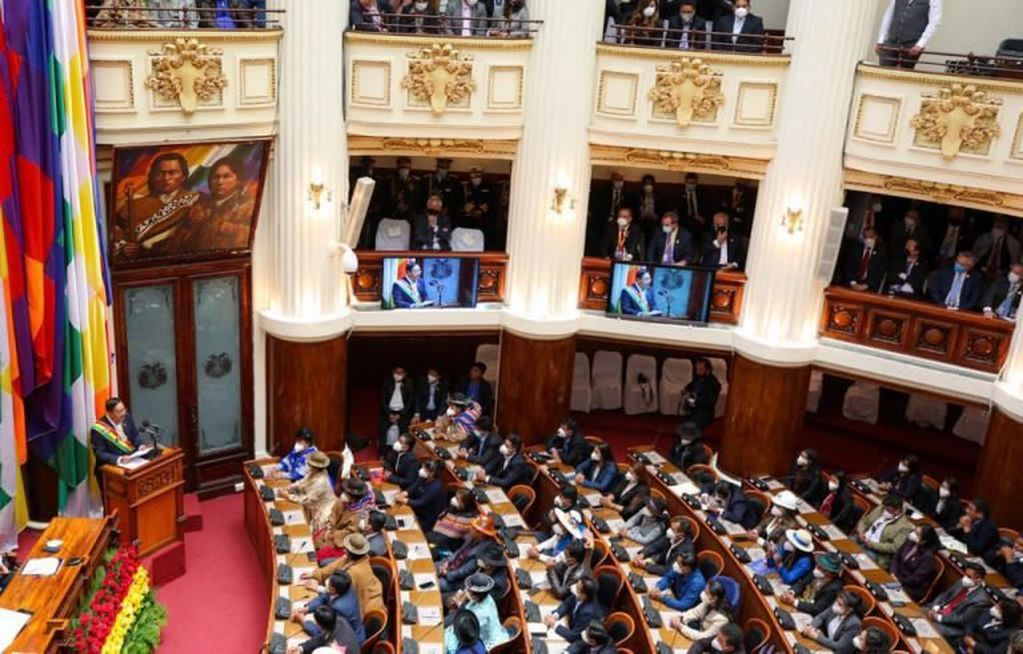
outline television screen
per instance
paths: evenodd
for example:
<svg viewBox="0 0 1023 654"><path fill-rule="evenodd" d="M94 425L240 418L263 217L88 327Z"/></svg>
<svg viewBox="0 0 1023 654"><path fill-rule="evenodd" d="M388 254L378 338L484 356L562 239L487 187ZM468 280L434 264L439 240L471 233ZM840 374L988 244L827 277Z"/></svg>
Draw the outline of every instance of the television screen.
<svg viewBox="0 0 1023 654"><path fill-rule="evenodd" d="M708 322L710 302L715 272L711 269L622 262L614 262L612 266L611 289L608 298L607 313L626 318L656 321Z"/></svg>
<svg viewBox="0 0 1023 654"><path fill-rule="evenodd" d="M382 280L382 305L383 309L439 307L457 307L472 308L476 306L477 296L478 259L436 256L413 257L389 257L383 259Z"/></svg>

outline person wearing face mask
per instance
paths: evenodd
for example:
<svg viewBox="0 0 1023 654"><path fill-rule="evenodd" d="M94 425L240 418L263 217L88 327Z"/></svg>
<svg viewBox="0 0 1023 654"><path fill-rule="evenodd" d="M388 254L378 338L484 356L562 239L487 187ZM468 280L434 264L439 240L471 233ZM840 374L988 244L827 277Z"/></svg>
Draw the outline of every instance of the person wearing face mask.
<svg viewBox="0 0 1023 654"><path fill-rule="evenodd" d="M936 559L940 545L937 534L933 528L928 525L922 525L915 528L893 558L891 565L891 573L898 580L906 594L915 601L920 602L927 594L938 573Z"/></svg>
<svg viewBox="0 0 1023 654"><path fill-rule="evenodd" d="M381 413L378 447L381 453L391 447L401 433L406 431L412 415L414 406L414 388L403 365L397 365L392 368L392 374L382 383L380 399Z"/></svg>
<svg viewBox="0 0 1023 654"><path fill-rule="evenodd" d="M491 461L489 465L478 473L477 480L490 485L498 486L506 491L517 484L528 484L534 475L534 468L530 466L521 452L522 448L521 436L514 433L510 433L505 436L504 441L500 449L501 456Z"/></svg>
<svg viewBox="0 0 1023 654"><path fill-rule="evenodd" d="M323 588L318 584L324 584L335 571L342 570L349 575L358 598L359 611L364 621L370 611L385 611L382 585L374 573L369 559L370 545L361 533L351 533L342 543L343 555L327 565L308 573L302 573L300 578L306 581L306 588L320 592Z"/></svg>
<svg viewBox="0 0 1023 654"><path fill-rule="evenodd" d="M385 14L393 13L392 5L387 0L351 0L350 7L350 25L353 30L368 31L385 33L391 31Z"/></svg>
<svg viewBox="0 0 1023 654"><path fill-rule="evenodd" d="M544 623L549 629L553 628L556 634L569 643L575 643L581 640L583 631L595 620L602 622L606 612L596 599L597 584L592 577L584 577L575 584L571 595L565 598L552 613L543 618Z"/></svg>
<svg viewBox="0 0 1023 654"><path fill-rule="evenodd" d="M610 447L605 441L594 447L591 451L589 459L583 462L577 466L575 480L577 485L603 493L608 493L619 477L617 465Z"/></svg>
<svg viewBox="0 0 1023 654"><path fill-rule="evenodd" d="M356 534L362 538L360 525L367 520L371 511L376 510L375 497L366 482L354 477L342 480L340 495L333 505L327 525L321 534L313 534L314 545L317 551L317 559L321 564L344 555L345 551L344 541L350 536Z"/></svg>
<svg viewBox="0 0 1023 654"><path fill-rule="evenodd" d="M880 491L894 494L908 502L913 503L920 491L923 477L919 471L919 458L915 455L907 455L900 460L898 464L881 475L878 480Z"/></svg>
<svg viewBox="0 0 1023 654"><path fill-rule="evenodd" d="M662 498L650 497L643 508L628 520L625 527L619 535L644 546L652 543L665 533L668 515L666 503Z"/></svg>
<svg viewBox="0 0 1023 654"><path fill-rule="evenodd" d="M780 547L775 547L767 560L768 567L775 570L783 583L792 585L810 576L814 566L813 551L813 539L809 532L803 529L787 529L785 536L785 540Z"/></svg>
<svg viewBox="0 0 1023 654"><path fill-rule="evenodd" d="M351 627L355 635L358 646L362 645L366 639L365 629L361 618L357 594L352 584L351 576L345 571L339 570L332 573L327 580L325 591L314 598L304 605L295 606L292 615L292 620L302 625L305 632L315 638L324 633L314 621L308 618L320 607L325 606L331 608L338 619L344 619Z"/></svg>
<svg viewBox="0 0 1023 654"><path fill-rule="evenodd" d="M662 217L660 223L660 229L654 232L651 238L647 249L650 259L663 264L684 266L694 259L692 237L688 230L679 224L679 215L673 211L667 211Z"/></svg>
<svg viewBox="0 0 1023 654"><path fill-rule="evenodd" d="M645 546L630 562L631 566L645 571L649 576L662 576L668 573L677 555L683 553L694 554L695 550L693 539L693 528L688 519L682 516L673 516L668 523L668 528L662 536Z"/></svg>
<svg viewBox="0 0 1023 654"><path fill-rule="evenodd" d="M698 424L692 421L685 421L678 426L675 431L676 441L669 454L669 460L681 470L685 470L694 465L705 465L709 463L710 458L702 440L702 432Z"/></svg>
<svg viewBox="0 0 1023 654"><path fill-rule="evenodd" d="M719 515L720 519L736 524L747 530L751 529L758 523L758 510L740 486L721 480L714 485L714 503L719 509Z"/></svg>
<svg viewBox="0 0 1023 654"><path fill-rule="evenodd" d="M409 34L426 34L433 35L440 34L442 30L441 23L437 10L435 0L414 0L402 8L400 26L402 32Z"/></svg>
<svg viewBox="0 0 1023 654"><path fill-rule="evenodd" d="M457 222L457 226L472 229L478 229L489 235L491 225L492 211L494 207L494 192L490 185L485 182L482 169L478 167L471 167L469 175L469 179L464 185L463 194L466 202L462 208L461 219Z"/></svg>
<svg viewBox="0 0 1023 654"><path fill-rule="evenodd" d="M841 560L837 554L826 552L815 555L815 566L811 575L806 576L792 585L791 589L784 592L779 596L779 601L784 605L792 607L797 611L814 616L819 615L833 605L843 588L843 582L841 578L842 566Z"/></svg>
<svg viewBox="0 0 1023 654"><path fill-rule="evenodd" d="M892 644L887 634L878 627L868 627L861 630L859 634L853 639L852 646L854 652L865 654L889 654L892 650Z"/></svg>
<svg viewBox="0 0 1023 654"><path fill-rule="evenodd" d="M947 531L956 527L964 512L960 497L958 480L952 476L942 481L938 490L936 503L928 513L941 527Z"/></svg>
<svg viewBox="0 0 1023 654"><path fill-rule="evenodd" d="M407 220L411 219L415 208L420 204L419 190L421 182L419 176L413 174L411 168L411 159L407 157L399 157L396 162L397 167L395 172L389 180L389 215L395 218ZM413 6L408 4L402 12L406 12ZM418 20L424 20L421 16Z"/></svg>
<svg viewBox="0 0 1023 654"><path fill-rule="evenodd" d="M861 622L859 614L862 607L861 598L849 591L843 591L838 596L833 605L816 616L811 623L802 629L803 635L815 641L828 650L841 654L851 654L853 639L861 632Z"/></svg>
<svg viewBox="0 0 1023 654"><path fill-rule="evenodd" d="M421 421L434 421L445 409L445 402L448 395L448 386L447 381L440 373L436 367L431 367L427 369L425 377L419 380L415 387L414 412L411 419L412 425Z"/></svg>
<svg viewBox="0 0 1023 654"><path fill-rule="evenodd" d="M503 10L499 12L495 11L492 14L494 18L502 17L504 19L488 32L493 35L509 38L529 38L530 34L529 15L525 0L507 0L504 4Z"/></svg>
<svg viewBox="0 0 1023 654"><path fill-rule="evenodd" d="M927 615L938 632L945 638L956 642L966 634L967 627L975 622L989 610L991 600L983 588L983 582L986 572L982 564L970 562L965 565L964 576L947 590L935 598Z"/></svg>
<svg viewBox="0 0 1023 654"><path fill-rule="evenodd" d="M1001 654L1007 651L1007 647L1011 636L1020 627L1021 619L1019 604L1009 599L1002 599L990 607L987 613L977 617L974 622L967 627L967 635L962 638L961 649L970 654Z"/></svg>
<svg viewBox="0 0 1023 654"><path fill-rule="evenodd" d="M990 508L986 500L979 498L975 498L967 506L964 513L955 528L949 530L949 534L966 545L969 553L976 556L985 556L998 544L999 538L997 526L990 516Z"/></svg>
<svg viewBox="0 0 1023 654"><path fill-rule="evenodd" d="M894 263L888 274L888 294L908 299L922 299L924 284L927 276L928 268L926 261L922 256L919 242L913 238L908 238L905 243L902 253Z"/></svg>
<svg viewBox="0 0 1023 654"><path fill-rule="evenodd" d="M301 427L296 431L292 450L280 460L272 474L273 478L286 479L295 482L306 476L308 472L307 460L312 453L318 451L314 444L314 434L308 427Z"/></svg>
<svg viewBox="0 0 1023 654"><path fill-rule="evenodd" d="M494 430L491 418L484 414L475 423L474 428L463 445L456 453L457 458L463 459L474 465L485 467L501 456L500 449L503 440L498 432Z"/></svg>
<svg viewBox="0 0 1023 654"><path fill-rule="evenodd" d="M1013 587L1019 588L1023 586L1023 536L1017 536L1012 543L1003 543L995 552L990 561L993 568L1003 575Z"/></svg>
<svg viewBox="0 0 1023 654"><path fill-rule="evenodd" d="M487 547L496 546L497 532L492 515L481 514L470 522L470 530L464 542L446 559L437 566L439 582L439 587L443 595L451 596L463 585L466 578L478 570L477 560Z"/></svg>
<svg viewBox="0 0 1023 654"><path fill-rule="evenodd" d="M330 464L330 459L325 453L317 451L310 455L307 460L308 471L305 477L298 481L293 483L281 491L282 497L301 506L310 525L310 529L314 535L314 541L327 525L336 499L328 472Z"/></svg>
<svg viewBox="0 0 1023 654"><path fill-rule="evenodd" d="M952 310L973 310L980 301L984 278L983 274L975 268L976 258L972 252L960 252L954 263L939 270L929 288L929 294L932 301L937 304Z"/></svg>
<svg viewBox="0 0 1023 654"><path fill-rule="evenodd" d="M734 623L729 623L721 627L716 636L695 641L688 650L688 654L745 654L743 632L740 626Z"/></svg>
<svg viewBox="0 0 1023 654"><path fill-rule="evenodd" d="M618 512L624 520L629 520L643 508L649 496L649 487L643 480L644 467L642 463L634 462L613 486L609 495L604 495L601 499L601 505Z"/></svg>
<svg viewBox="0 0 1023 654"><path fill-rule="evenodd" d="M772 505L762 518L756 528L747 535L750 540L754 540L762 547L780 548L785 540L786 531L797 527L796 516L798 505L798 498L791 490L783 490L772 497Z"/></svg>
<svg viewBox="0 0 1023 654"><path fill-rule="evenodd" d="M457 392L448 396L446 412L436 420L436 427L447 439L460 443L464 443L475 430L477 421L482 417L483 410L480 404L469 399L463 393Z"/></svg>
<svg viewBox="0 0 1023 654"><path fill-rule="evenodd" d="M561 601L572 593L572 588L581 578L592 577L592 569L590 564L592 553L592 540L572 540L563 551L563 560L554 562L546 571L546 575L550 588L549 593Z"/></svg>
<svg viewBox="0 0 1023 654"><path fill-rule="evenodd" d="M445 645L445 654L487 654L488 651L480 637L480 625L475 615L471 611L461 610L453 615L450 627L453 631L455 642L455 649L450 649Z"/></svg>
<svg viewBox="0 0 1023 654"><path fill-rule="evenodd" d="M1023 293L1023 264L1017 263L1012 265L1009 271L1006 275L998 277L991 285L985 294L981 304L985 317L990 318L1000 318L1011 322L1015 322Z"/></svg>
<svg viewBox="0 0 1023 654"><path fill-rule="evenodd" d="M388 551L386 534L387 514L380 511L371 512L367 521L367 527L363 534L366 538L370 545L370 555L388 557Z"/></svg>
<svg viewBox="0 0 1023 654"><path fill-rule="evenodd" d="M589 204L591 210L592 218L587 221L586 234L586 247L585 251L587 256L608 256L604 251L604 241L607 232L615 222L620 208L628 205L622 173L615 171L610 174L610 180L604 181L595 179L591 186Z"/></svg>
<svg viewBox="0 0 1023 654"><path fill-rule="evenodd" d="M847 252L845 256L844 281L852 290L875 292L879 290L885 275L887 264L886 249L875 228L869 227L863 230L863 238L859 242L851 240L847 241Z"/></svg>
<svg viewBox="0 0 1023 654"><path fill-rule="evenodd" d="M456 388L469 399L479 404L484 413L492 414L494 406L494 398L493 385L485 377L488 367L483 361L476 361L470 367L468 375L460 380Z"/></svg>
<svg viewBox="0 0 1023 654"><path fill-rule="evenodd" d="M555 508L551 536L545 540L527 548L526 554L528 558L541 560L549 569L559 561L564 559L563 552L574 540L582 540L592 537L583 520L582 514L578 509L566 510Z"/></svg>
<svg viewBox="0 0 1023 654"><path fill-rule="evenodd" d="M463 487L456 490L452 495L443 513L441 513L434 525L433 530L426 533L426 538L432 549L433 557L435 561L443 560L462 545L470 533L472 520L476 518L478 511L476 499L469 489Z"/></svg>
<svg viewBox="0 0 1023 654"><path fill-rule="evenodd" d="M721 629L725 625L732 621L732 613L729 606L724 585L718 579L711 579L701 593L699 604L678 616L672 618L669 624L671 628L680 632L682 636L693 641L714 637Z"/></svg>
<svg viewBox="0 0 1023 654"><path fill-rule="evenodd" d="M416 215L412 222L411 250L447 251L451 249L451 221L445 208L447 204L440 193L435 192L428 195L425 213Z"/></svg>
<svg viewBox="0 0 1023 654"><path fill-rule="evenodd" d="M865 550L876 562L879 567L888 570L892 558L915 528L903 508L904 499L896 495L890 494L885 496L881 504L863 516L856 527L856 537Z"/></svg>
<svg viewBox="0 0 1023 654"><path fill-rule="evenodd" d="M476 573L469 576L465 581L464 590L457 605L456 611L469 611L475 615L480 625L480 637L487 651L504 642L508 639L507 630L502 626L496 603L490 593L494 587L494 581L488 575L481 573ZM453 654L459 648L453 625L445 628L445 643L446 651Z"/></svg>
<svg viewBox="0 0 1023 654"><path fill-rule="evenodd" d="M612 638L603 624L604 623L593 619L582 634L580 640L573 644L567 651L570 654L614 654L618 651Z"/></svg>
<svg viewBox="0 0 1023 654"><path fill-rule="evenodd" d="M417 477L407 490L399 493L396 497L397 504L408 504L413 510L423 531L428 532L434 528L437 518L446 508L445 502L446 496L444 485L439 476L444 465L438 460L429 460L422 463L418 471Z"/></svg>
<svg viewBox="0 0 1023 654"><path fill-rule="evenodd" d="M709 238L703 249L701 262L703 266L728 270L735 270L742 271L745 267L748 243L745 237L731 233L728 213L718 212L713 215L713 233Z"/></svg>
<svg viewBox="0 0 1023 654"><path fill-rule="evenodd" d="M631 45L659 45L661 33L657 30L661 25L658 0L639 0L628 21L621 31L622 42Z"/></svg>
<svg viewBox="0 0 1023 654"><path fill-rule="evenodd" d="M569 416L562 421L554 435L547 441L546 449L555 463L561 463L575 467L589 458L591 448L573 417Z"/></svg>
<svg viewBox="0 0 1023 654"><path fill-rule="evenodd" d="M706 34L704 30L705 26L698 18L696 12L696 2L692 0L686 0L678 4L678 12L671 16L668 23L667 47L680 50L692 50L703 49L706 45Z"/></svg>
<svg viewBox="0 0 1023 654"><path fill-rule="evenodd" d="M384 461L385 479L388 483L396 484L403 490L408 489L417 479L420 468L420 464L413 451L415 440L410 434L404 433L393 444L391 448L392 452Z"/></svg>
<svg viewBox="0 0 1023 654"><path fill-rule="evenodd" d="M679 552L672 563L671 569L650 591L650 595L654 600L659 600L672 609L679 611L687 611L699 603L702 592L706 585L706 581L697 564L695 556L691 553Z"/></svg>
<svg viewBox="0 0 1023 654"><path fill-rule="evenodd" d="M641 188L636 203L637 214L640 218L640 226L649 239L653 234L657 225L657 216L663 211L662 207L666 204L657 189L655 176L646 173L641 180Z"/></svg>
<svg viewBox="0 0 1023 654"><path fill-rule="evenodd" d="M604 256L618 261L643 261L645 257L645 243L642 231L639 227L633 224L633 211L628 207L619 207L616 220L608 226L603 252Z"/></svg>
<svg viewBox="0 0 1023 654"><path fill-rule="evenodd" d="M902 221L894 222L890 229L887 242L889 249L889 253L892 258L890 262L891 267L895 266L900 253L904 251L907 240L912 239L917 241L920 250L925 258L929 257L931 252L930 237L922 224L920 211L915 208L910 208L905 213Z"/></svg>
<svg viewBox="0 0 1023 654"><path fill-rule="evenodd" d="M792 491L801 499L814 506L818 505L823 499L827 491L827 486L820 468L817 451L809 447L799 453L795 461L788 480L788 484Z"/></svg>
<svg viewBox="0 0 1023 654"><path fill-rule="evenodd" d="M750 12L750 0L733 0L734 10L733 15L723 15L716 22L714 26L714 49L719 50L752 53L759 53L765 50L765 31L762 18Z"/></svg>
<svg viewBox="0 0 1023 654"><path fill-rule="evenodd" d="M446 22L445 33L449 35L463 36L468 37L485 35L487 31L488 16L485 5L477 0L449 0L446 12ZM448 205L452 207L461 205Z"/></svg>
<svg viewBox="0 0 1023 654"><path fill-rule="evenodd" d="M821 513L830 520L833 525L844 532L848 533L853 530L857 516L857 510L845 473L841 471L837 471L827 479L827 493L818 508Z"/></svg>
<svg viewBox="0 0 1023 654"><path fill-rule="evenodd" d="M943 0L921 0L913 2L902 0L890 0L882 20L875 49L879 56L880 66L895 66L908 69L913 69L925 46L941 23Z"/></svg>

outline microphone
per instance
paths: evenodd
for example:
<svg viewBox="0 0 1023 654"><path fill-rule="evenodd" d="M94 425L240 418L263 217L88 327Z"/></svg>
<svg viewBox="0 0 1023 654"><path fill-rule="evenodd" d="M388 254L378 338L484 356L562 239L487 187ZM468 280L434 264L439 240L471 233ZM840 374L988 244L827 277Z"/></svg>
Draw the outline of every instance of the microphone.
<svg viewBox="0 0 1023 654"><path fill-rule="evenodd" d="M148 420L143 420L141 424L142 431L149 434L151 445L154 451L158 453L160 452L160 445L158 439L159 434L163 432L163 428L154 423L153 423Z"/></svg>

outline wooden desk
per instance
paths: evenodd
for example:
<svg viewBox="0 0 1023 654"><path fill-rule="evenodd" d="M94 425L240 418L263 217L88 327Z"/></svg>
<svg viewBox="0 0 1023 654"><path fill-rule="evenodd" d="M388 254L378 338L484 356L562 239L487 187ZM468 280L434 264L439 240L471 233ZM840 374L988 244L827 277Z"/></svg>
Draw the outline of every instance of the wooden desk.
<svg viewBox="0 0 1023 654"><path fill-rule="evenodd" d="M68 620L77 608L96 568L110 544L113 527L113 516L102 519L72 518L55 517L30 551L26 560L35 558L55 556L63 560L56 574L50 577L25 576L17 572L0 598L0 608L27 611L34 614L7 651L28 654L56 652L68 635ZM61 551L55 555L43 551L46 542L53 539L63 540ZM82 564L75 566L67 566L67 560L74 557L82 558Z"/></svg>
<svg viewBox="0 0 1023 654"><path fill-rule="evenodd" d="M131 470L111 465L102 465L104 505L107 513L118 512L119 526L126 541L137 542L140 557L145 557L168 544L182 541L184 517L183 498L184 485L183 470L183 452L178 448L165 447L159 456L138 468Z"/></svg>

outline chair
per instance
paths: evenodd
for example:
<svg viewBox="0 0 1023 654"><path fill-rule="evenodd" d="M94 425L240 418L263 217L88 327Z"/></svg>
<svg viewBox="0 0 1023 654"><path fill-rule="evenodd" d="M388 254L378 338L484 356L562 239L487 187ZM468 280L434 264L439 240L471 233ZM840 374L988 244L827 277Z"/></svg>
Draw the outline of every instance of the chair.
<svg viewBox="0 0 1023 654"><path fill-rule="evenodd" d="M698 566L705 579L708 580L720 574L724 567L724 561L722 556L716 552L709 550L704 550L697 553L696 558Z"/></svg>
<svg viewBox="0 0 1023 654"><path fill-rule="evenodd" d="M1020 532L1014 529L1005 527L998 528L998 533L1002 541L1006 542L1010 545L1014 543L1020 536Z"/></svg>
<svg viewBox="0 0 1023 654"><path fill-rule="evenodd" d="M712 358L708 360L710 361L712 374L717 378L721 386L721 390L716 403L715 412L715 419L724 416L729 386L727 362L721 358Z"/></svg>
<svg viewBox="0 0 1023 654"><path fill-rule="evenodd" d="M627 648L617 648L616 654L633 654L632 650L631 650Z"/></svg>
<svg viewBox="0 0 1023 654"><path fill-rule="evenodd" d="M715 455L714 450L708 444L704 443L702 446L706 455L709 460L713 460Z"/></svg>
<svg viewBox="0 0 1023 654"><path fill-rule="evenodd" d="M667 505L667 499L664 493L659 490L655 488L650 488L649 491L650 496L659 500Z"/></svg>
<svg viewBox="0 0 1023 654"><path fill-rule="evenodd" d="M770 637L770 629L765 621L757 618L750 618L744 623L743 627L745 650L747 653L752 654L765 645L766 645Z"/></svg>
<svg viewBox="0 0 1023 654"><path fill-rule="evenodd" d="M929 475L923 474L921 477L922 484L936 492L940 489L940 484L937 479Z"/></svg>
<svg viewBox="0 0 1023 654"><path fill-rule="evenodd" d="M899 632L891 622L876 616L870 616L862 619L861 625L863 629L874 627L878 629L887 636L890 644L889 651L895 648L899 642Z"/></svg>
<svg viewBox="0 0 1023 654"><path fill-rule="evenodd" d="M451 238L450 242L452 251L461 252L482 252L485 248L485 240L482 230L458 227L454 229L451 234Z"/></svg>
<svg viewBox="0 0 1023 654"><path fill-rule="evenodd" d="M610 555L610 551L608 546L602 539L595 539L593 543L593 551L591 555L590 567L595 570L602 565L607 560Z"/></svg>
<svg viewBox="0 0 1023 654"><path fill-rule="evenodd" d="M678 416L683 414L682 395L686 386L692 381L693 367L691 360L678 358L668 358L663 361L659 391L659 404L661 414Z"/></svg>
<svg viewBox="0 0 1023 654"><path fill-rule="evenodd" d="M813 370L811 373L805 410L808 412L815 413L818 411L823 389L823 372L819 370Z"/></svg>
<svg viewBox="0 0 1023 654"><path fill-rule="evenodd" d="M961 415L954 425L952 432L955 436L974 442L982 446L985 442L990 414L986 409L978 407L966 406Z"/></svg>
<svg viewBox="0 0 1023 654"><path fill-rule="evenodd" d="M614 564L607 564L594 569L594 577L597 582L597 598L599 602L604 608L608 610L617 606L617 601L625 582L625 574L620 567Z"/></svg>
<svg viewBox="0 0 1023 654"><path fill-rule="evenodd" d="M525 515L529 510L533 504L536 498L536 494L535 490L532 486L522 485L516 485L509 489L507 494L512 503L521 515Z"/></svg>
<svg viewBox="0 0 1023 654"><path fill-rule="evenodd" d="M386 641L378 641L371 650L372 654L395 654L395 647L390 643Z"/></svg>
<svg viewBox="0 0 1023 654"><path fill-rule="evenodd" d="M757 521L759 522L770 508L772 504L772 499L770 494L756 490L745 490L745 494L749 500L760 507L757 511Z"/></svg>
<svg viewBox="0 0 1023 654"><path fill-rule="evenodd" d="M591 448L596 447L603 445L606 441L602 438L597 436L584 436L584 440Z"/></svg>
<svg viewBox="0 0 1023 654"><path fill-rule="evenodd" d="M499 654L516 652L524 650L524 640L522 626L519 617L515 616L509 616L504 620L503 625L508 632L509 636L508 640L494 647L490 650L490 654Z"/></svg>
<svg viewBox="0 0 1023 654"><path fill-rule="evenodd" d="M620 352L602 351L595 352L592 369L592 388L593 398L592 409L618 410L622 408L622 356Z"/></svg>
<svg viewBox="0 0 1023 654"><path fill-rule="evenodd" d="M938 594L940 587L939 585L944 574L945 568L945 564L941 556L934 554L935 570L935 577L920 602L921 605L925 606Z"/></svg>
<svg viewBox="0 0 1023 654"><path fill-rule="evenodd" d="M570 411L589 413L591 409L592 399L591 377L589 359L585 353L576 351L573 370L570 405Z"/></svg>
<svg viewBox="0 0 1023 654"><path fill-rule="evenodd" d="M866 422L870 424L876 424L878 419L880 394L880 387L877 383L858 381L847 389L843 402L843 416L847 419Z"/></svg>
<svg viewBox="0 0 1023 654"><path fill-rule="evenodd" d="M483 376L485 380L495 385L494 391L497 392L496 385L498 380L499 364L499 344L485 343L478 345L476 353L476 361L484 363L487 367L486 371Z"/></svg>
<svg viewBox="0 0 1023 654"><path fill-rule="evenodd" d="M939 429L944 429L948 410L948 403L927 395L912 393L909 398L905 412L905 416L908 421L922 427L930 426Z"/></svg>
<svg viewBox="0 0 1023 654"><path fill-rule="evenodd" d="M717 481L718 475L716 471L712 466L704 464L694 464L685 470L686 475L693 479L699 485L701 482L706 483L710 483L703 480Z"/></svg>
<svg viewBox="0 0 1023 654"><path fill-rule="evenodd" d="M865 588L854 585L845 585L842 590L848 591L858 596L861 601L862 611L861 616L867 616L873 613L876 607L876 600Z"/></svg>
<svg viewBox="0 0 1023 654"><path fill-rule="evenodd" d="M370 564L374 574L380 582L385 594L391 592L394 576L394 572L393 565L390 559L386 557L370 557Z"/></svg>
<svg viewBox="0 0 1023 654"><path fill-rule="evenodd" d="M605 618L604 625L609 635L616 646L621 646L631 638L635 631L635 623L632 617L621 611L612 613Z"/></svg>
<svg viewBox="0 0 1023 654"><path fill-rule="evenodd" d="M374 647L380 640L387 627L388 620L386 612L381 609L373 609L368 611L363 617L363 621L364 627L367 637L362 647L362 652L372 652Z"/></svg>
<svg viewBox="0 0 1023 654"><path fill-rule="evenodd" d="M411 224L406 220L384 218L379 223L375 237L374 249L378 251L401 251L410 249L411 235Z"/></svg>
<svg viewBox="0 0 1023 654"><path fill-rule="evenodd" d="M872 509L870 502L865 498L853 492L852 496L853 502L857 510L857 514L853 523L854 525L863 516L867 514Z"/></svg>
<svg viewBox="0 0 1023 654"><path fill-rule="evenodd" d="M629 356L626 368L624 403L625 415L632 415L657 412L658 408L657 377L657 362L653 356L647 355L634 354Z"/></svg>
<svg viewBox="0 0 1023 654"><path fill-rule="evenodd" d="M700 532L700 525L695 519L682 515L673 515L672 518L677 518L687 523L692 535L692 540L695 542L699 540Z"/></svg>

